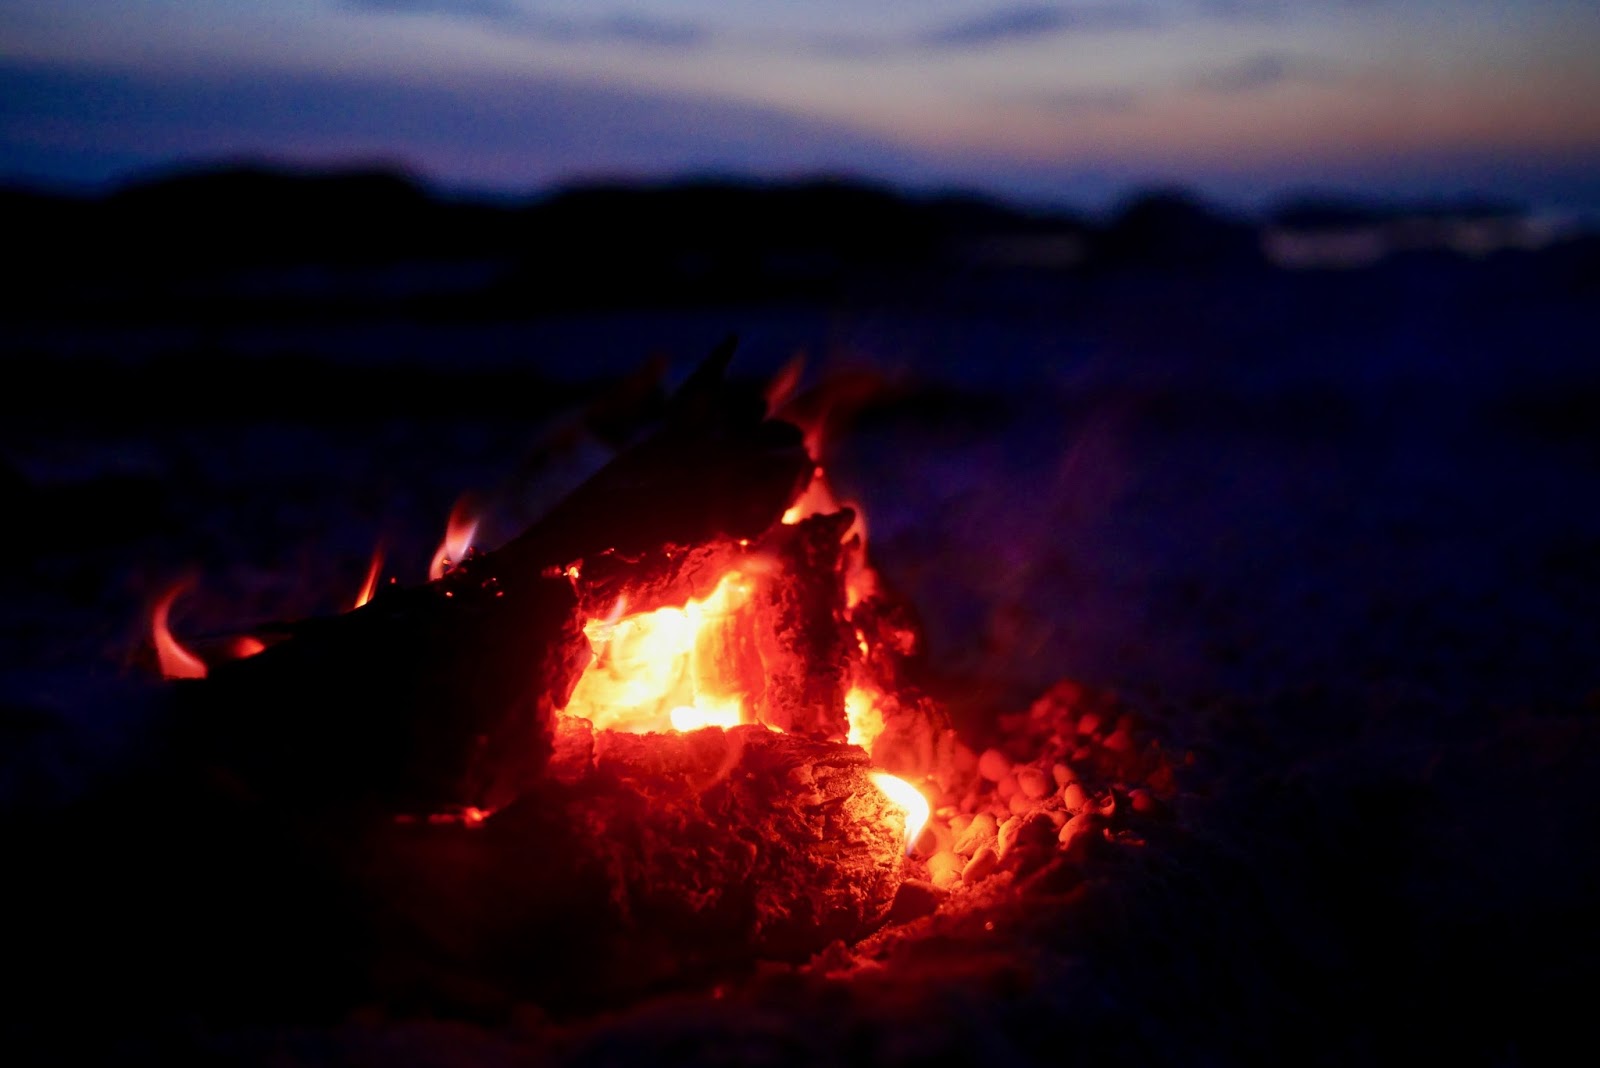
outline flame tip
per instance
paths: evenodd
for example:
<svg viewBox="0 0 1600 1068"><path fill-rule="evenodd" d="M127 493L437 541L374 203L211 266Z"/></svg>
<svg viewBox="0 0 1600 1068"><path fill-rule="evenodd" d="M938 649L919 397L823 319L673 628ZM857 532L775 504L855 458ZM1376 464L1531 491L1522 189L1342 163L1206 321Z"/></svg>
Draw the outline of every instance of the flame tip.
<svg viewBox="0 0 1600 1068"><path fill-rule="evenodd" d="M170 610L177 597L191 587L193 580L183 579L173 584L158 598L151 611L151 636L161 674L166 679L203 678L207 675L207 666L200 658L179 642L172 634L169 627Z"/></svg>
<svg viewBox="0 0 1600 1068"><path fill-rule="evenodd" d="M910 855L917 839L928 820L931 810L930 803L920 789L906 780L885 771L875 770L868 774L872 782L891 803L905 812L905 854Z"/></svg>

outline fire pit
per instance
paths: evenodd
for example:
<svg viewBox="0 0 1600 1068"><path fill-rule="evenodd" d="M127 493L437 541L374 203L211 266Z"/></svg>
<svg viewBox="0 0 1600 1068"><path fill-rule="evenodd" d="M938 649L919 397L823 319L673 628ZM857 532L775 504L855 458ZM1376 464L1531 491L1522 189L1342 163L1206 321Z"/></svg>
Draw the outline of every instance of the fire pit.
<svg viewBox="0 0 1600 1068"><path fill-rule="evenodd" d="M168 627L169 594L152 613L153 651L169 684L165 742L141 773L100 799L69 830L124 856L127 833L156 811L184 813L139 847L141 874L116 916L135 910L150 933L128 951L177 958L175 995L211 1011L268 1019L376 1005L391 1013L503 1014L518 1004L569 1017L675 990L706 989L772 965L834 972L862 967L907 939L929 938L1001 895L1068 892L1107 850L1136 849L1168 818L1177 783L1162 749L1116 699L1064 682L983 739L964 739L920 681L920 638L911 612L871 567L861 509L837 502L819 462L816 399L762 395L728 381L729 341L686 382L656 432L624 452L522 535L489 552L470 547L471 517L456 515L425 585L375 585L377 564L351 612L250 628L225 640L187 644Z"/></svg>

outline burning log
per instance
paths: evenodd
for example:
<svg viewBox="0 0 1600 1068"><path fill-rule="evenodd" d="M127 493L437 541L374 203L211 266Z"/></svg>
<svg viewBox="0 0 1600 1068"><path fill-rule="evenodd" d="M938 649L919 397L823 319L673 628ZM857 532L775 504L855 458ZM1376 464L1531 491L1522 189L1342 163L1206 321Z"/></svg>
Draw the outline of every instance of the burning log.
<svg viewBox="0 0 1600 1068"><path fill-rule="evenodd" d="M355 804L392 812L502 807L535 781L549 747L553 713L565 706L591 655L578 605L604 595L603 580L581 587L575 581L578 563L608 562L635 597L667 603L705 594L740 545L772 528L809 478L812 464L796 427L767 419L760 394L734 386L723 376L734 347L730 339L705 361L675 398L658 432L624 452L526 532L498 550L472 556L426 587L384 589L368 604L348 614L287 625L287 638L253 656L218 665L207 679L179 686L180 731L186 743L277 804L314 809Z"/></svg>
<svg viewBox="0 0 1600 1068"><path fill-rule="evenodd" d="M626 450L531 528L497 550L469 554L422 587L386 587L345 615L281 625L268 647L173 683L174 744L152 794L166 807L200 812L237 861L214 874L173 835L168 865L143 900L165 902L164 881L205 885L221 910L272 918L254 958L339 955L363 992L433 997L449 975L551 1005L601 1002L774 959L800 960L837 941L854 941L884 922L908 871L906 825L928 802L898 775L925 777L952 741L937 709L901 676L916 639L909 618L876 588L857 513L834 502L799 427L769 417L761 393L726 380L731 342L714 352L670 403L658 431ZM139 797L112 798L136 815Z"/></svg>
<svg viewBox="0 0 1600 1068"><path fill-rule="evenodd" d="M549 1009L582 1011L859 941L887 922L921 922L951 899L1024 878L1061 888L1081 876L1073 867L1161 806L1170 773L1123 792L1091 788L1086 769L1135 766L1132 727L1065 689L1036 705L1017 727L1025 752L959 748L940 710L909 678L918 628L868 568L860 514L836 501L798 427L768 418L762 398L725 382L726 345L693 375L656 434L625 452L532 528L496 551L467 555L422 587L386 589L346 615L285 625L277 643L216 665L185 657L164 626L168 597L155 620L176 703L175 743L158 763L35 834L26 852L43 861L55 839L70 846L65 864L29 863L25 915L41 917L25 947L30 970L47 976L44 998L65 1002L86 949L115 948L107 989L135 988L161 1002L277 1013L316 1002L333 1013L374 1000L387 1009L493 1009L530 999ZM61 887L101 886L115 872L118 890L86 911L65 902ZM155 986L146 962L158 958L178 985Z"/></svg>
<svg viewBox="0 0 1600 1068"><path fill-rule="evenodd" d="M546 786L474 828L402 823L380 841L369 893L389 904L387 943L403 947L413 966L379 981L400 984L468 969L502 992L555 1007L616 1001L673 983L702 980L746 968L756 959L802 960L836 940L853 941L882 924L902 878L907 815L875 785L865 752L750 725L666 735L596 731L584 720L564 716Z"/></svg>

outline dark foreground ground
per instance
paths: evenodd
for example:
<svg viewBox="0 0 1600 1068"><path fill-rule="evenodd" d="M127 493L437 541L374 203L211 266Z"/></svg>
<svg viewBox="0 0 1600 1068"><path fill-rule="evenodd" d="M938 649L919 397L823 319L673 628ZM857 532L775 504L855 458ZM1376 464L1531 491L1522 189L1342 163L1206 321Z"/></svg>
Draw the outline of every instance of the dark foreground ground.
<svg viewBox="0 0 1600 1068"><path fill-rule="evenodd" d="M602 460L652 394L620 379L659 356L670 384L727 332L743 337L740 372L761 377L803 352L813 378L846 371L874 388L831 450L835 480L866 507L878 567L924 614L934 685L973 744L1056 679L1074 678L1123 693L1171 752L1193 752L1175 831L1076 895L991 903L927 938L892 946L868 973L772 968L718 991L688 991L593 1018L553 1023L535 1006L497 1023L352 1015L339 1023L218 1029L184 1011L104 1034L105 1005L74 1006L99 1060L161 1060L196 1052L261 1064L1018 1063L1541 1063L1591 1031L1577 1000L1600 984L1595 837L1600 811L1600 276L1592 259L1547 253L1477 259L1417 254L1350 271L1141 269L950 276L917 299L840 299L456 321L27 324L6 341L15 383L25 362L45 385L8 391L4 449L10 563L1 618L7 811L47 807L94 783L136 743L152 691L142 629L150 600L179 576L197 580L174 612L174 629L197 639L256 621L340 610L355 594L374 543L386 542L386 573L419 582L456 495L472 489L489 512L480 540L496 545ZM35 1060L78 1048L85 1036L14 1021Z"/></svg>

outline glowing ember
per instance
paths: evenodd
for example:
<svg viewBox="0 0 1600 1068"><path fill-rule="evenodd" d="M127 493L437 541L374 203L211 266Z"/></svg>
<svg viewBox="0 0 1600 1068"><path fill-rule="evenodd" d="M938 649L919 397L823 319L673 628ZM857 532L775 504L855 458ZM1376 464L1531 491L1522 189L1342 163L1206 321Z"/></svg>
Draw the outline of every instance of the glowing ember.
<svg viewBox="0 0 1600 1068"><path fill-rule="evenodd" d="M402 813L394 815L393 820L397 825L412 825L420 823L436 826L458 825L468 827L478 827L493 814L493 810L470 806L449 811L430 813L420 818L410 813Z"/></svg>
<svg viewBox="0 0 1600 1068"><path fill-rule="evenodd" d="M429 571L429 581L437 580L463 559L477 530L478 520L468 508L466 497L456 503L448 520L446 534L431 561Z"/></svg>
<svg viewBox="0 0 1600 1068"><path fill-rule="evenodd" d="M166 678L204 678L207 673L206 665L194 654L183 646L172 636L168 624L170 609L177 596L186 589L186 584L181 583L171 587L156 603L151 612L151 627L152 637L162 675Z"/></svg>
<svg viewBox="0 0 1600 1068"><path fill-rule="evenodd" d="M261 640L250 635L241 635L233 638L228 647L228 652L231 657L237 659L243 659L257 654L264 650L266 646Z"/></svg>
<svg viewBox="0 0 1600 1068"><path fill-rule="evenodd" d="M354 603L354 608L360 608L370 601L375 592L383 559L383 550L381 545L375 548L363 586ZM445 544L440 546L439 554L444 553L449 543L448 535ZM467 536L469 541L475 526L473 530L469 530ZM439 557L436 553L435 564L439 563Z"/></svg>
<svg viewBox="0 0 1600 1068"><path fill-rule="evenodd" d="M625 602L619 600L607 618L590 620L584 627L596 657L580 678L565 713L587 718L599 728L639 733L735 725L749 720L751 686L762 679L759 662L749 662L753 653L741 627L742 610L747 606L754 586L742 573L731 570L704 600L691 600L681 608L670 607L624 616Z"/></svg>
<svg viewBox="0 0 1600 1068"><path fill-rule="evenodd" d="M926 823L930 813L930 805L926 798L916 787L902 779L884 772L873 772L870 777L874 783L894 805L902 809L905 814L906 842L906 852L910 854L917 837Z"/></svg>

